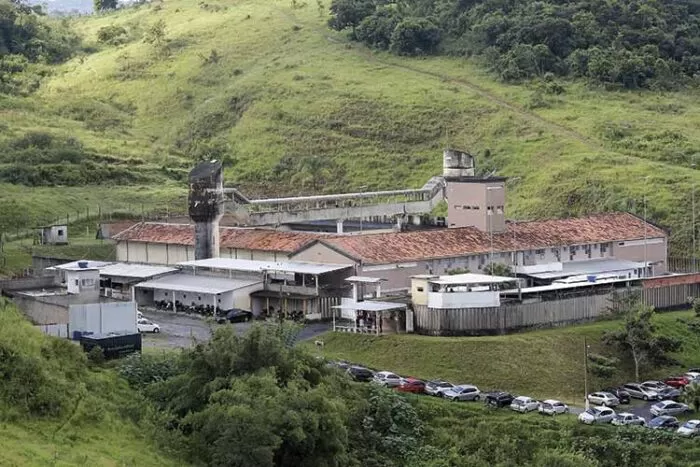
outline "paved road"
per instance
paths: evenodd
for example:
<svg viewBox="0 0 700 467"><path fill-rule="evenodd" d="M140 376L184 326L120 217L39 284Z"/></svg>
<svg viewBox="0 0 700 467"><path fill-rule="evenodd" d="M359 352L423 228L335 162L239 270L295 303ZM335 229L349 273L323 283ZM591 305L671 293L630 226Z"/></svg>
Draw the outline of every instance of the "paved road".
<svg viewBox="0 0 700 467"><path fill-rule="evenodd" d="M631 404L623 404L613 408L616 413L620 413L627 412L644 418L648 422L654 417L650 412L650 408L656 402L645 402L640 400L632 399ZM570 414L578 415L586 409L582 406L570 406Z"/></svg>
<svg viewBox="0 0 700 467"><path fill-rule="evenodd" d="M189 316L184 314L161 311L144 311L144 316L159 325L162 331L158 334L146 334L143 343L144 347L151 348L176 348L189 347L195 342L203 342L209 340L214 330L221 325L196 316ZM299 335L299 340L311 339L329 330L331 326L327 323L312 323L304 326ZM233 323L232 326L241 334L247 331L252 323Z"/></svg>

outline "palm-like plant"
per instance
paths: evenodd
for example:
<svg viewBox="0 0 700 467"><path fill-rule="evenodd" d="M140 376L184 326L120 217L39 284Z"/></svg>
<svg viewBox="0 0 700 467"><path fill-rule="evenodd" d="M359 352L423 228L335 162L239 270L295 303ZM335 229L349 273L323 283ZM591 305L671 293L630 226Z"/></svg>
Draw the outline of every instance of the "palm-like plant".
<svg viewBox="0 0 700 467"><path fill-rule="evenodd" d="M690 406L696 412L700 411L700 383L696 382L692 382L685 387L682 397L684 402Z"/></svg>

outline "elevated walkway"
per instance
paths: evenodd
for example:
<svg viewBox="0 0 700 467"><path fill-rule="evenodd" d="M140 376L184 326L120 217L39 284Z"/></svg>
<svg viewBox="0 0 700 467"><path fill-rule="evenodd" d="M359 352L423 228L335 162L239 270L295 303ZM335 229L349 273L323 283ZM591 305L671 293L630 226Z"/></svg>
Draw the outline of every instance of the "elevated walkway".
<svg viewBox="0 0 700 467"><path fill-rule="evenodd" d="M227 212L234 212L242 225L256 226L267 225L277 225L311 221L338 220L340 229L344 219L393 218L401 219L405 216L429 214L445 197L445 179L441 177L432 177L421 189L394 190L283 198L250 200L234 188L224 188Z"/></svg>

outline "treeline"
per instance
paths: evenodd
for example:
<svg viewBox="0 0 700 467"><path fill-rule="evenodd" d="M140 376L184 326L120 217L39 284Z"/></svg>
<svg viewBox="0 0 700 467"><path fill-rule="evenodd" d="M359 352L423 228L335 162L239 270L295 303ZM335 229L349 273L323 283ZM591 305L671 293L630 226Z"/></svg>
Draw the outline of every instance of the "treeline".
<svg viewBox="0 0 700 467"><path fill-rule="evenodd" d="M20 74L28 69L31 64L52 64L59 63L68 59L79 49L81 42L80 37L71 30L67 22L48 21L41 6L31 6L23 0L0 0L0 93L20 93L30 91L38 85L38 79L21 78Z"/></svg>
<svg viewBox="0 0 700 467"><path fill-rule="evenodd" d="M352 38L372 47L404 55L416 55L440 53L462 56L478 56L505 81L518 81L548 74L585 78L594 83L627 88L668 88L693 82L700 71L700 4L690 0L557 0L531 1L499 0L409 0L394 2L387 0L332 0L330 27L339 30L350 29Z"/></svg>

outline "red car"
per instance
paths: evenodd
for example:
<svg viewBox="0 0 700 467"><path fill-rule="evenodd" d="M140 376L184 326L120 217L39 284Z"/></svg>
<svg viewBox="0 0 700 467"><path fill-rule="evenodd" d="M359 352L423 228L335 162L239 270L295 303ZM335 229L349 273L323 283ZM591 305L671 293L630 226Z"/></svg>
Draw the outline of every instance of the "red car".
<svg viewBox="0 0 700 467"><path fill-rule="evenodd" d="M690 383L689 379L683 376L674 376L676 377L671 377L664 380L664 383L669 386L680 389L684 388L684 387Z"/></svg>
<svg viewBox="0 0 700 467"><path fill-rule="evenodd" d="M396 389L400 392L406 392L420 394L424 393L425 386L425 382L421 380L414 378L406 378Z"/></svg>

